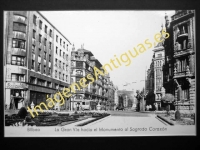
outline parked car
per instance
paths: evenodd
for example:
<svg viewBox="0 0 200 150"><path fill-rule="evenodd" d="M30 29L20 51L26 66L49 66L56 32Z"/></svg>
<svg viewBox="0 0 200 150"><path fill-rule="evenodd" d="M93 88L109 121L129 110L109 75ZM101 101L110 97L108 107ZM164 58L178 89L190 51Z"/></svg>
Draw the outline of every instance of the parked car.
<svg viewBox="0 0 200 150"><path fill-rule="evenodd" d="M124 111L126 109L122 106L118 106L117 105L116 110L120 110Z"/></svg>

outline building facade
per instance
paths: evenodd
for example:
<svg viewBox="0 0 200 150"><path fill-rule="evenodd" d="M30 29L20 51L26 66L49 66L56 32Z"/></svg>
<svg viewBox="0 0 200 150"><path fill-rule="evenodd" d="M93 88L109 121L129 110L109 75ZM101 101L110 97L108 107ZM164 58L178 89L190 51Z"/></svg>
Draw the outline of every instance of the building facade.
<svg viewBox="0 0 200 150"><path fill-rule="evenodd" d="M134 91L119 90L116 92L118 92L119 102L118 100L118 105L120 105L126 108L130 108L128 109L132 108L133 104L137 105L137 101L138 100L134 99Z"/></svg>
<svg viewBox="0 0 200 150"><path fill-rule="evenodd" d="M109 74L105 74L107 75L98 75L98 79L95 81L91 83L90 83L88 79L86 83L88 85L84 88L80 89L76 86L73 87L76 89L76 94L75 92L71 98L71 110L79 109L86 110L96 110L97 108L97 104L101 104L101 109L107 110L108 109L112 109L111 105L113 104L114 106L114 99L113 84L110 80L110 78ZM98 61L100 60L96 59L91 51L87 50L82 47L79 49L75 50L75 47L72 48L71 57L71 84L76 83L74 82L78 83L81 78L85 77L89 74L91 74L91 78L96 79L95 74L93 68L94 66L98 68L103 73L105 73L103 69L102 68L102 64Z"/></svg>
<svg viewBox="0 0 200 150"><path fill-rule="evenodd" d="M195 69L195 53L196 49L195 42L195 12L192 10L176 10L174 15L171 18L172 20L170 24L167 14L165 17L166 25L166 31L170 34L170 38L166 39L164 44L165 50L165 55L164 76L164 85L167 93L172 93L175 97L175 110L194 110L195 106Z"/></svg>
<svg viewBox="0 0 200 150"><path fill-rule="evenodd" d="M116 85L114 88L114 110L115 110L119 103L118 91L118 87Z"/></svg>
<svg viewBox="0 0 200 150"><path fill-rule="evenodd" d="M158 44L158 45L154 47L153 52L154 50L154 60L153 58L154 64L154 89L155 99L155 103L157 103L158 108L159 108L163 107L161 105L162 92L163 86L163 67L165 60L163 43L165 42L161 42L159 43Z"/></svg>
<svg viewBox="0 0 200 150"><path fill-rule="evenodd" d="M56 68L54 60L56 56L55 48L57 45L55 36L58 35L63 39L62 48L63 53L70 55L69 48L67 50L67 44L70 48L71 43L39 12L35 11L8 11L4 13L4 52L5 56L4 67L4 80L5 84L4 102L10 109L15 108L9 104L13 103L16 109L19 109L23 106L28 107L32 102L35 106L42 102L47 103L46 100L48 97L52 97L57 91L62 90L63 87L68 87L70 82L69 81L70 76L69 71L70 71L70 67L66 67L69 69L68 71L63 71L63 68L61 71L65 78L56 78L55 73ZM63 57L62 63L68 64L66 63L70 61L65 61ZM63 109L67 109L66 103L63 107Z"/></svg>
<svg viewBox="0 0 200 150"><path fill-rule="evenodd" d="M153 105L155 102L155 94L156 94L154 90L155 90L155 67L154 69L155 63L154 64L155 59L155 55L154 53L152 60L152 61L148 70L147 70L145 82L145 94L147 94L145 98L146 102L146 105Z"/></svg>
<svg viewBox="0 0 200 150"><path fill-rule="evenodd" d="M176 83L179 89L175 91L175 96L176 104L175 102L176 109L179 109L194 110L195 102L195 53L196 49L195 42L195 24L194 11L190 10L176 10L175 15L172 16L172 18L171 27L173 31L173 36L170 38L173 38L173 46L174 56L173 54L174 62L174 74L173 78Z"/></svg>

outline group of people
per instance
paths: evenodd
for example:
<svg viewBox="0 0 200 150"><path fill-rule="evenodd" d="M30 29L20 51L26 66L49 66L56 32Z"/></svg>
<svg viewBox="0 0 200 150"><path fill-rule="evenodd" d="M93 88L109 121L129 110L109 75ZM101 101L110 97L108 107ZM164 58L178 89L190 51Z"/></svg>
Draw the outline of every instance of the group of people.
<svg viewBox="0 0 200 150"><path fill-rule="evenodd" d="M158 104L156 103L152 104L154 105L148 104L150 105L146 105L146 111L153 111L158 110Z"/></svg>

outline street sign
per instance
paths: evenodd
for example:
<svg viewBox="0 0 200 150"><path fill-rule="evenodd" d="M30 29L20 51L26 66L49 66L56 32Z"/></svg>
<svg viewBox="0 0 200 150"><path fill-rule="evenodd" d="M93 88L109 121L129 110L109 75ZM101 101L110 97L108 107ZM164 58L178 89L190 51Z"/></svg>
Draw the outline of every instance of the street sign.
<svg viewBox="0 0 200 150"><path fill-rule="evenodd" d="M27 89L28 88L28 84L20 82L6 82L6 84L5 88L10 89Z"/></svg>

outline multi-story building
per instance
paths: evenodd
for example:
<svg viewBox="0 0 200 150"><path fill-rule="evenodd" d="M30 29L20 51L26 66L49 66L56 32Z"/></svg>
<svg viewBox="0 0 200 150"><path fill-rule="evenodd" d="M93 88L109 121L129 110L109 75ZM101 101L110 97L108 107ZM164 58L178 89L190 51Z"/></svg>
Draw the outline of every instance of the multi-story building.
<svg viewBox="0 0 200 150"><path fill-rule="evenodd" d="M42 102L47 103L46 101L47 97L52 97L58 90L62 90L63 87L68 87L70 82L69 83L70 73L69 75L70 67L68 71L62 68L60 72L65 78L60 78L55 77L55 71L56 69L54 60L57 58L62 61L61 63L65 64L65 69L68 62L65 58L57 57L55 47L59 44L55 43L57 34L63 40L62 47L58 46L62 51L62 57L64 53L70 57L69 46L71 43L58 31L40 12L34 11L8 11L4 13L4 52L5 56L4 63L4 78L5 86L4 101L9 107L12 100L14 102L16 109L18 109L23 106L30 106L31 102L32 104L37 105ZM67 109L66 103L63 108ZM67 104L67 98L66 101Z"/></svg>
<svg viewBox="0 0 200 150"><path fill-rule="evenodd" d="M165 49L165 54L164 77L164 86L166 90L166 93L172 93L175 97L175 109L178 110L178 109L183 110L183 109L188 110L194 110L195 102L195 53L196 49L195 44L195 25L194 10L176 10L174 15L170 18L173 18L170 24L167 14L165 17L166 25L166 29L170 36L167 40L166 38L164 45Z"/></svg>
<svg viewBox="0 0 200 150"><path fill-rule="evenodd" d="M57 84L56 82L55 86L58 91L60 90L61 91L70 84L70 67L71 60L70 62L71 55L71 51L72 47L70 41L58 30L54 30L54 50L53 55L54 55L52 75L56 80L60 81L60 83L65 83L63 84ZM68 110L70 106L69 99L66 99L66 107ZM64 105L60 107L63 108L65 108L65 105Z"/></svg>
<svg viewBox="0 0 200 150"><path fill-rule="evenodd" d="M78 109L82 109L95 110L98 103L101 104L101 108L103 109L107 109L106 107L108 103L109 98L111 98L114 104L114 91L113 94L112 94L111 90L108 89L114 85L110 83L110 78L109 74L107 74L103 76L99 74L98 80L94 81L93 83L89 83L89 80L85 83L88 84L85 88L78 89L76 85L75 87L76 91L71 98L71 110ZM102 65L99 61L99 60L95 58L92 52L83 48L77 50L73 47L71 54L71 84L79 81L81 78L86 77L89 73L95 80L95 76L93 68L95 66L99 69L104 73L105 73L103 69L102 70ZM108 95L113 95L112 98L108 97L110 96Z"/></svg>
<svg viewBox="0 0 200 150"><path fill-rule="evenodd" d="M137 100L135 99L134 98L134 91L119 90L117 91L119 99L118 104L119 105L123 106L127 108L132 108L133 104L137 105L135 104L137 104Z"/></svg>
<svg viewBox="0 0 200 150"><path fill-rule="evenodd" d="M159 108L163 107L161 105L162 92L163 84L163 71L164 57L165 59L164 54L164 49L163 45L164 41L162 42L160 42L156 45L158 46L155 46L153 50L154 52L154 60L153 58L154 64L154 87L155 101L157 104L158 108ZM162 31L161 32L162 34Z"/></svg>
<svg viewBox="0 0 200 150"><path fill-rule="evenodd" d="M175 90L175 103L176 109L194 110L195 102L195 53L196 49L195 42L195 12L192 10L176 10L174 15L171 17L172 19L170 26L172 35L171 38L173 42L171 43L172 45L174 64L174 71L173 78L175 83L178 90Z"/></svg>
<svg viewBox="0 0 200 150"><path fill-rule="evenodd" d="M145 99L146 101L146 105L153 105L155 101L155 95L154 91L155 85L155 80L154 76L155 78L154 74L155 76L154 67L154 63L155 55L154 53L151 64L150 63L150 67L147 71L145 79L146 80L145 83L145 94L147 94Z"/></svg>
<svg viewBox="0 0 200 150"><path fill-rule="evenodd" d="M114 103L115 95L115 88L113 83L109 78L108 81L108 98L109 106L109 110L114 110L115 102Z"/></svg>
<svg viewBox="0 0 200 150"><path fill-rule="evenodd" d="M118 93L118 87L116 85L114 88L114 109L116 109L116 107L117 107L119 102Z"/></svg>

